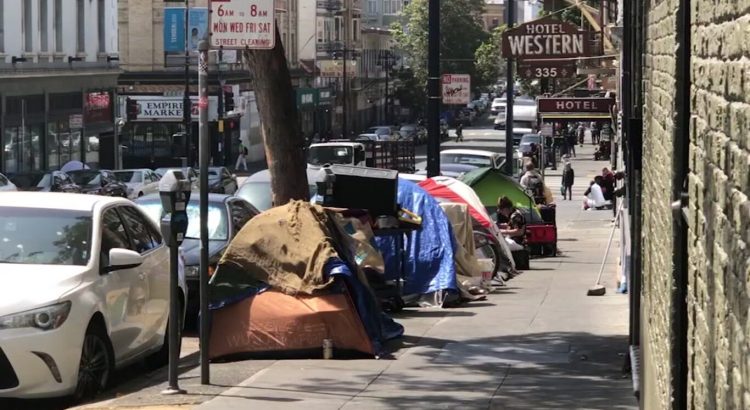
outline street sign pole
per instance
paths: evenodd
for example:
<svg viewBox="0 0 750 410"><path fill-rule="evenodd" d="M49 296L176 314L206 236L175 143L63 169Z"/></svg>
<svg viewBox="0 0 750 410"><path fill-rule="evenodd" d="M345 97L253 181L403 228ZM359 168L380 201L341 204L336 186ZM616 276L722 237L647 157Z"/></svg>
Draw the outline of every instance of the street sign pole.
<svg viewBox="0 0 750 410"><path fill-rule="evenodd" d="M190 93L189 84L190 78L189 74L190 64L189 39L189 15L190 5L188 0L185 0L184 23L184 85L183 108L183 122L185 130L186 158L187 164L181 164L184 166L192 166L193 163L191 130L192 122Z"/></svg>
<svg viewBox="0 0 750 410"><path fill-rule="evenodd" d="M208 351L209 332L208 303L208 264L209 258L208 223L208 169L210 152L208 126L208 51L209 45L207 41L201 40L198 45L199 54L198 79L199 97L198 101L199 111L199 145L200 175L199 173L200 195L199 211L200 215L200 259L199 288L200 318L199 331L201 384L206 385L210 383L209 374Z"/></svg>
<svg viewBox="0 0 750 410"><path fill-rule="evenodd" d="M428 177L434 177L439 175L440 171L440 107L441 99L440 72L440 0L429 0L428 19L428 103L427 109L428 113L427 119L428 127L427 172Z"/></svg>
<svg viewBox="0 0 750 410"><path fill-rule="evenodd" d="M507 175L512 176L513 174L514 153L513 148L513 110L514 88L513 61L510 54L506 54L506 61L507 63L506 76L506 133L505 150L506 162L505 171ZM507 5L507 19L508 29L512 29L515 19L515 13L516 1L510 1L506 3Z"/></svg>

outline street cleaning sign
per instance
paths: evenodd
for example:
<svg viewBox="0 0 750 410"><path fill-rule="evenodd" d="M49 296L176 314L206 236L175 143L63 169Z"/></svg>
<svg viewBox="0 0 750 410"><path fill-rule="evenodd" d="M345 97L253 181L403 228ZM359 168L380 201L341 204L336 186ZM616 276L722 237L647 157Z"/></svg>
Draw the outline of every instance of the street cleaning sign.
<svg viewBox="0 0 750 410"><path fill-rule="evenodd" d="M444 74L441 81L442 91L442 100L443 104L452 105L467 105L470 101L470 75L466 74Z"/></svg>
<svg viewBox="0 0 750 410"><path fill-rule="evenodd" d="M504 32L502 36L502 54L504 58L529 59L546 59L583 57L591 55L591 43L587 32L578 29L576 25L558 20L553 17L549 16L520 25Z"/></svg>
<svg viewBox="0 0 750 410"><path fill-rule="evenodd" d="M275 45L275 29L274 0L210 0L210 42L211 48L238 49L273 49Z"/></svg>

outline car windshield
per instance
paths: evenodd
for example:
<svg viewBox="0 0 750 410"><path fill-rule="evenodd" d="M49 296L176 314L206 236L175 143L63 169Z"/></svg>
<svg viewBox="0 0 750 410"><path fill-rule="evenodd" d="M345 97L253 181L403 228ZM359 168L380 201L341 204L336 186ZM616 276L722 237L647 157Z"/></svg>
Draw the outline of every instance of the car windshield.
<svg viewBox="0 0 750 410"><path fill-rule="evenodd" d="M224 241L228 239L228 222L226 213L226 209L223 203L215 203L209 202L208 211L208 234L209 240L213 240ZM185 237L192 239L200 239L200 209L198 201L190 201L187 207L188 221L188 228ZM138 204L145 213L154 221L159 224L163 213L163 209L160 200L148 200L150 201L138 202Z"/></svg>
<svg viewBox="0 0 750 410"><path fill-rule="evenodd" d="M351 147L341 146L314 146L309 148L307 162L312 165L321 166L327 164L353 164L353 150Z"/></svg>
<svg viewBox="0 0 750 410"><path fill-rule="evenodd" d="M142 182L142 176L143 178L142 172L138 171L115 171L114 174L119 181L125 183L138 183Z"/></svg>
<svg viewBox="0 0 750 410"><path fill-rule="evenodd" d="M516 105L523 106L536 106L536 102L535 100L519 99L518 99L514 101L515 106Z"/></svg>
<svg viewBox="0 0 750 410"><path fill-rule="evenodd" d="M101 174L97 171L76 171L68 173L68 174L73 180L77 185L84 186L101 186Z"/></svg>
<svg viewBox="0 0 750 410"><path fill-rule="evenodd" d="M441 154L440 157L441 164L463 164L474 165L480 167L488 167L492 166L492 163L490 157L480 155L470 154L454 154Z"/></svg>
<svg viewBox="0 0 750 410"><path fill-rule="evenodd" d="M194 178L197 176L195 172L192 168L159 168L154 171L160 178L164 176L168 171L173 170L178 171L182 171L184 176L188 177L189 178Z"/></svg>
<svg viewBox="0 0 750 410"><path fill-rule="evenodd" d="M74 211L50 208L36 208L0 207L0 263L21 264L67 265L85 266L88 262L91 252L92 220L90 211Z"/></svg>
<svg viewBox="0 0 750 410"><path fill-rule="evenodd" d="M400 130L403 131L412 131L416 130L416 127L414 126L402 126Z"/></svg>
<svg viewBox="0 0 750 410"><path fill-rule="evenodd" d="M33 188L31 187L43 188L51 185L51 174L24 174L20 175L16 175L12 177L13 183L20 188Z"/></svg>
<svg viewBox="0 0 750 410"><path fill-rule="evenodd" d="M521 144L530 144L532 143L539 144L541 139L539 135L531 134L527 134L522 137Z"/></svg>
<svg viewBox="0 0 750 410"><path fill-rule="evenodd" d="M220 174L220 169L209 169L208 171L208 175L211 176L219 176Z"/></svg>
<svg viewBox="0 0 750 410"><path fill-rule="evenodd" d="M383 127L372 127L367 129L364 133L367 134L386 134L390 132L391 131L387 128Z"/></svg>

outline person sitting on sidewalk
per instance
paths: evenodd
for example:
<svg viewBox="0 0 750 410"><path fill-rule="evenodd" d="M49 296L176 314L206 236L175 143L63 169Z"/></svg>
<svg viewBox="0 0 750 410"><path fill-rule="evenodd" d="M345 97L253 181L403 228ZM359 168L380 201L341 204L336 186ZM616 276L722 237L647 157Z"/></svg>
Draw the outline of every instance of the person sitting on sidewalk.
<svg viewBox="0 0 750 410"><path fill-rule="evenodd" d="M515 208L512 202L506 195L498 199L497 210L497 214L498 226L511 251L516 251L524 249L523 245L525 241L526 231L526 221L521 211Z"/></svg>
<svg viewBox="0 0 750 410"><path fill-rule="evenodd" d="M601 185L603 182L602 176L596 176L594 180L591 185L584 194L586 198L583 203L583 210L596 209L604 209L607 205L611 205L611 201L605 200L602 190Z"/></svg>

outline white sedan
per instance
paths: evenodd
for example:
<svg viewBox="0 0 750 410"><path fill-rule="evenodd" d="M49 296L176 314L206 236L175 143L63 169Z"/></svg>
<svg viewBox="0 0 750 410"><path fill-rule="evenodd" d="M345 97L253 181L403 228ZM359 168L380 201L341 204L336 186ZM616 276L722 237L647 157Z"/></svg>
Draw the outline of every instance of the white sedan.
<svg viewBox="0 0 750 410"><path fill-rule="evenodd" d="M78 400L94 395L106 386L114 369L149 356L153 363L166 363L168 348L166 333L169 314L169 253L157 226L132 203L126 199L88 195L19 192L0 195L0 270L4 277L0 293L0 397L37 398L71 395ZM183 274L179 279L183 319L186 288Z"/></svg>
<svg viewBox="0 0 750 410"><path fill-rule="evenodd" d="M126 184L128 188L128 198L133 199L146 195L158 192L158 186L160 178L155 172L149 169L128 169L124 170L118 170L113 172L119 181Z"/></svg>

